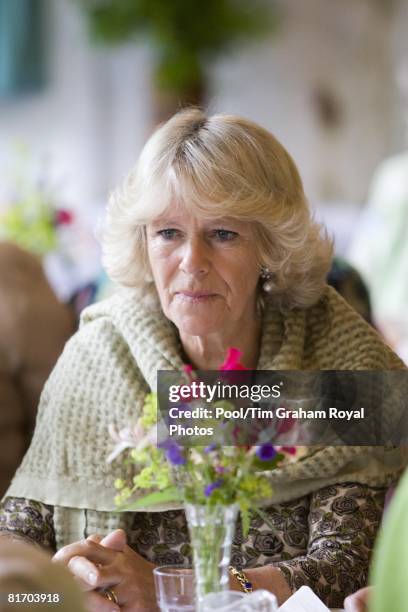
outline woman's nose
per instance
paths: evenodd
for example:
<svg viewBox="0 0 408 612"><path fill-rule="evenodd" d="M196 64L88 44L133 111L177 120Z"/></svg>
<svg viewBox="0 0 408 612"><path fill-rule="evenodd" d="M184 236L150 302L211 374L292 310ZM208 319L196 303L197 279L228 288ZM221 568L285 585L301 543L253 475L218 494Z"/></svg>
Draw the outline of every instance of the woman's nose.
<svg viewBox="0 0 408 612"><path fill-rule="evenodd" d="M192 275L207 273L210 265L207 249L207 246L203 240L199 238L193 238L185 242L183 246L183 252L180 265L181 270Z"/></svg>

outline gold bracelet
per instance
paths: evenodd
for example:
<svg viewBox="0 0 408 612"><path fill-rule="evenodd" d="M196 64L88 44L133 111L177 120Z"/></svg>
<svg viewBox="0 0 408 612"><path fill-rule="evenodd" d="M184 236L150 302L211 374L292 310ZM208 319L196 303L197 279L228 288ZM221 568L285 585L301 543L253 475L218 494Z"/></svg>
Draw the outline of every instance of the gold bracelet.
<svg viewBox="0 0 408 612"><path fill-rule="evenodd" d="M229 570L231 574L232 575L233 575L240 584L242 588L245 593L252 593L253 591L253 587L252 583L248 580L246 576L243 572L232 566L229 566Z"/></svg>

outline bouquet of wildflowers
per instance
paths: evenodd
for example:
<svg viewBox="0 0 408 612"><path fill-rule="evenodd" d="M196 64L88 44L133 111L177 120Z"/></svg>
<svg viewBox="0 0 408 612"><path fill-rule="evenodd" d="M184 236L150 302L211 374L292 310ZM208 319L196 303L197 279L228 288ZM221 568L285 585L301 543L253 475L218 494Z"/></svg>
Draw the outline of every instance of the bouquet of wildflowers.
<svg viewBox="0 0 408 612"><path fill-rule="evenodd" d="M127 455L126 460L135 465L135 475L131 483L120 479L116 480L115 487L118 492L114 502L122 509L133 510L147 506L170 502L186 502L202 505L227 505L238 504L241 514L244 533L248 531L250 519L250 509L256 509L265 518L259 507L261 502L271 497L272 489L265 472L272 470L288 461L293 461L296 456L296 447L286 446L276 446L265 440L265 432L257 444L223 445L221 439L215 435L213 443L206 446L181 445L169 436L158 443L158 411L156 394L150 393L146 397L142 415L134 427L117 432L111 425L111 435L117 444L107 461L113 461L124 451ZM245 367L239 362L240 352L236 349L230 349L225 363L221 366L220 370L239 370ZM141 490L146 490L146 495L132 503L131 498ZM192 376L191 366L186 366L185 371L188 376ZM294 423L286 423L282 426L287 429L292 427Z"/></svg>

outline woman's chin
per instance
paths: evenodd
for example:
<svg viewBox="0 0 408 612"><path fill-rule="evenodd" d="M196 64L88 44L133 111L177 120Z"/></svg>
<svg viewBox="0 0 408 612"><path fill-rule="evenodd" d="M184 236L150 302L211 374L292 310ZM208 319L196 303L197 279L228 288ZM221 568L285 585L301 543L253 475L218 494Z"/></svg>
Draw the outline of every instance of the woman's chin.
<svg viewBox="0 0 408 612"><path fill-rule="evenodd" d="M217 320L211 319L185 314L177 317L173 321L178 329L180 334L183 335L204 336L221 331L225 326L225 322Z"/></svg>

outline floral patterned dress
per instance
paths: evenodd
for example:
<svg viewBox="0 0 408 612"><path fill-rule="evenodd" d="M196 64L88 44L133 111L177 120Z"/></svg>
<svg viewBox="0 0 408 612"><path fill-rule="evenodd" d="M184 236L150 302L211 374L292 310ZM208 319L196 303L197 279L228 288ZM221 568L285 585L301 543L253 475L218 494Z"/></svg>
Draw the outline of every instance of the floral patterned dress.
<svg viewBox="0 0 408 612"><path fill-rule="evenodd" d="M293 592L303 585L309 585L329 607L342 607L344 598L366 584L371 553L381 518L386 490L355 483L344 483L324 488L295 500L263 508L264 516L256 515L252 519L248 535L244 539L240 522L238 522L233 545L232 564L240 568L252 568L268 565L279 568ZM155 513L135 513L128 535L128 544L147 559L157 564L179 564L191 562L191 551L184 512L180 510ZM6 498L1 507L0 520L0 532L28 538L40 545L52 550L56 549L53 522L53 507L30 500L18 498Z"/></svg>

